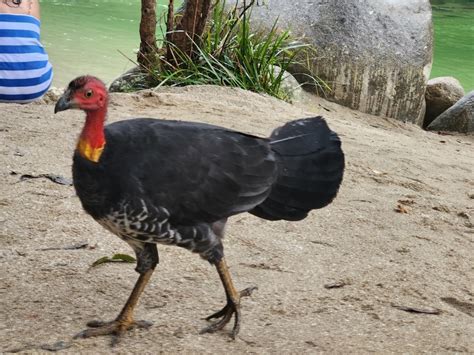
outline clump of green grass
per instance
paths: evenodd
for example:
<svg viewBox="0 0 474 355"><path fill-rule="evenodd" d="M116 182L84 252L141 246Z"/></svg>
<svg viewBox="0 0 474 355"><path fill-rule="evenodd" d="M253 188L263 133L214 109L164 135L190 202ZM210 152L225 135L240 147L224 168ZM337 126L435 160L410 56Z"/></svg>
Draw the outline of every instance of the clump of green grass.
<svg viewBox="0 0 474 355"><path fill-rule="evenodd" d="M236 7L231 10L226 10L225 1L217 1L212 11L209 24L202 36L200 43L195 43L195 52L190 55L182 52L171 42L163 40L161 47L171 49L173 60L167 60L165 56L161 56L158 66L154 68L148 68L153 84L160 86L164 85L179 86L203 84L209 84L236 87L256 92L263 92L281 99L289 100L288 93L283 92L282 88L285 72L291 66L307 67L302 59L306 59L312 50L309 45L292 40L289 31L279 31L276 22L269 32L252 33L250 27L251 5L239 11ZM327 85L319 79L306 74L310 84L323 90L328 89Z"/></svg>

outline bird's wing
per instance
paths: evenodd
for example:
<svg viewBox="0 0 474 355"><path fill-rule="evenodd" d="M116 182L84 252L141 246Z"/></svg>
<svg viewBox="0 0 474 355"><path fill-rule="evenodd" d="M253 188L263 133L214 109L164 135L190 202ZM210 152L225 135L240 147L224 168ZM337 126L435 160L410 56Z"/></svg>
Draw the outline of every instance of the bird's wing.
<svg viewBox="0 0 474 355"><path fill-rule="evenodd" d="M268 196L270 188L276 177L276 168L275 158L269 146L268 140L208 125L173 121L137 119L114 123L108 126L107 132L109 149L115 149L115 159L108 159L117 165L114 169L123 172L123 176L117 177L127 189L135 191L135 196L145 196L153 205L165 207L170 213L170 218L179 223L212 222L240 212L248 211L260 203Z"/></svg>

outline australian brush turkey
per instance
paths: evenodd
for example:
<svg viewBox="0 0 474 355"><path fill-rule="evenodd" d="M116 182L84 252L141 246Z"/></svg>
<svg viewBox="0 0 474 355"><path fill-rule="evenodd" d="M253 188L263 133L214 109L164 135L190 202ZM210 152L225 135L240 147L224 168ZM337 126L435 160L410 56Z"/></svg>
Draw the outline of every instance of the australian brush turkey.
<svg viewBox="0 0 474 355"><path fill-rule="evenodd" d="M158 262L157 243L177 245L196 253L215 266L225 289L227 300L226 306L206 319L219 319L202 332L214 332L223 328L234 316L235 321L231 337L235 337L239 331L241 318L240 298L251 293L252 288L239 292L234 287L224 257L223 243L224 227L228 217L245 211L264 219L296 221L304 219L310 210L325 207L335 198L343 177L344 157L338 135L329 129L324 119L315 117L292 121L273 131L270 138L262 138L207 124L145 118L128 119L104 126L108 104L108 90L98 78L83 75L73 80L55 106L55 112L76 108L86 112L86 120L73 157L73 176L74 186L85 211L104 227L129 244L136 254L139 278L126 304L116 319L110 322L93 321L88 324L90 328L76 335L84 337L112 334L115 342L127 329L148 324L134 320L133 311Z"/></svg>

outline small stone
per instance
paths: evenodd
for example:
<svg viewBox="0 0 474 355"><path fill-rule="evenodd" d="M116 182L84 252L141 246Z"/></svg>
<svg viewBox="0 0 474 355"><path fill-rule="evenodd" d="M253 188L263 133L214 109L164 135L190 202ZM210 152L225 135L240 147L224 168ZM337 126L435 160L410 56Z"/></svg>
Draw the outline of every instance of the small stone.
<svg viewBox="0 0 474 355"><path fill-rule="evenodd" d="M50 87L50 88L41 99L41 100L38 101L45 104L55 104L62 94L64 90L61 88L54 87Z"/></svg>
<svg viewBox="0 0 474 355"><path fill-rule="evenodd" d="M73 344L63 341L59 341L53 344L46 344L41 346L41 349L49 351L54 352L66 349L71 347L72 345Z"/></svg>
<svg viewBox="0 0 474 355"><path fill-rule="evenodd" d="M138 66L137 66L130 69L126 72L117 78L113 80L109 87L109 92L127 92L134 91L147 88L146 82L147 74Z"/></svg>
<svg viewBox="0 0 474 355"><path fill-rule="evenodd" d="M334 282L328 283L323 286L327 289L340 288L341 288L347 285L348 284L344 281L336 281Z"/></svg>
<svg viewBox="0 0 474 355"><path fill-rule="evenodd" d="M294 76L285 70L282 77L282 82L280 88L282 92L286 95L289 101L293 103L302 101L302 96L304 92L301 86ZM273 76L276 77L280 74L281 68L277 66L272 66L274 67L273 72L274 70Z"/></svg>
<svg viewBox="0 0 474 355"><path fill-rule="evenodd" d="M457 102L451 107L440 115L431 123L427 127L428 130L446 131L451 131L465 133L474 132L474 91L471 91Z"/></svg>
<svg viewBox="0 0 474 355"><path fill-rule="evenodd" d="M437 117L453 105L464 96L464 89L458 80L453 77L437 77L428 81L425 95L426 105L426 111L423 126L426 127Z"/></svg>
<svg viewBox="0 0 474 355"><path fill-rule="evenodd" d="M435 206L431 209L441 212L449 213L450 211L449 207L442 205L438 205L440 206Z"/></svg>
<svg viewBox="0 0 474 355"><path fill-rule="evenodd" d="M462 218L467 219L469 220L470 218L469 214L468 214L464 211L462 211L457 214L457 215Z"/></svg>

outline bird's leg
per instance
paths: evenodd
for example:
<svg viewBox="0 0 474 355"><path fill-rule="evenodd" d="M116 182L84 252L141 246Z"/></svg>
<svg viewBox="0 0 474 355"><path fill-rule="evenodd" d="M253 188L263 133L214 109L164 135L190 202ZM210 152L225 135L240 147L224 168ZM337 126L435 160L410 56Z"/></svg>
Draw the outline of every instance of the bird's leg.
<svg viewBox="0 0 474 355"><path fill-rule="evenodd" d="M73 338L85 338L104 335L113 335L112 341L112 345L116 345L120 340L121 336L128 330L136 328L149 328L153 323L145 321L134 321L133 312L141 295L150 279L158 260L158 256L156 246L148 243L145 248L136 252L138 261L137 270L140 274L138 279L127 301L119 314L115 320L107 322L101 321L93 321L86 323L89 328L79 333Z"/></svg>
<svg viewBox="0 0 474 355"><path fill-rule="evenodd" d="M151 326L151 322L141 321L135 321L133 318L133 310L138 302L139 298L152 274L154 270L151 269L140 275L131 294L122 310L118 316L114 321L107 322L99 321L91 321L86 324L91 328L78 333L74 338L85 338L104 335L113 335L112 345L116 345L120 339L121 336L128 330L135 328L147 328Z"/></svg>
<svg viewBox="0 0 474 355"><path fill-rule="evenodd" d="M241 314L240 307L240 301L241 297L250 296L252 292L257 287L250 287L239 292L236 290L231 278L227 265L224 258L223 258L215 263L216 268L225 290L227 298L227 304L223 309L207 317L206 320L210 320L216 318L221 318L221 319L209 326L203 329L200 333L207 333L205 332L213 333L223 328L231 319L233 314L235 316L234 325L231 336L234 340L240 329Z"/></svg>

